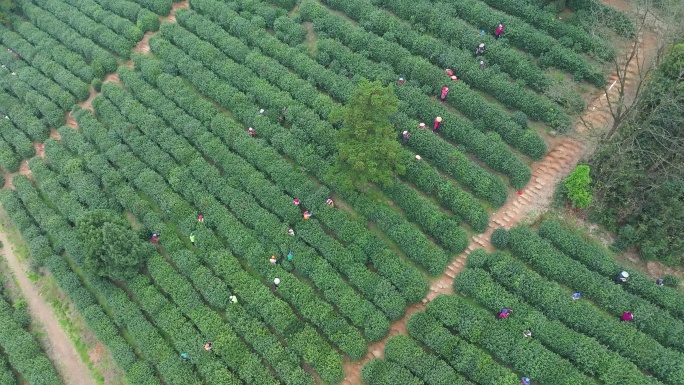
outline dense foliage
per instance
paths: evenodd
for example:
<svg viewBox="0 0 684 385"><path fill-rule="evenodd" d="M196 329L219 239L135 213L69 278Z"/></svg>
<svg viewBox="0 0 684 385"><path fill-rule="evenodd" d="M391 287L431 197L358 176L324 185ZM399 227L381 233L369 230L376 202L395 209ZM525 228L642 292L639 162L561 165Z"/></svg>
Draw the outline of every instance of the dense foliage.
<svg viewBox="0 0 684 385"><path fill-rule="evenodd" d="M590 190L590 185L591 181L590 174L590 168L586 165L578 165L563 181L563 191L573 206L580 209L588 207L592 201L592 196Z"/></svg>
<svg viewBox="0 0 684 385"><path fill-rule="evenodd" d="M84 245L84 251L85 267L98 275L120 279L130 278L136 275L139 269L145 262L146 257L153 251L149 245L145 247L138 242L139 238L125 218L113 212L100 210L86 212L78 221L77 226L78 235Z"/></svg>
<svg viewBox="0 0 684 385"><path fill-rule="evenodd" d="M343 121L342 126L337 138L339 170L346 173L355 184L363 186L368 182L374 182L383 185L387 185L395 174L405 174L405 167L401 164L399 156L400 146L392 132L389 115L396 113L399 101L390 88L385 88L378 82L372 82L362 79L356 91L352 94L341 115Z"/></svg>
<svg viewBox="0 0 684 385"><path fill-rule="evenodd" d="M594 200L592 217L619 235L616 246L621 249L635 246L644 259L661 261L674 265L684 265L684 239L681 235L684 222L684 90L682 86L684 71L684 45L680 44L673 47L656 73L648 82L637 107L615 135L602 144L591 160Z"/></svg>

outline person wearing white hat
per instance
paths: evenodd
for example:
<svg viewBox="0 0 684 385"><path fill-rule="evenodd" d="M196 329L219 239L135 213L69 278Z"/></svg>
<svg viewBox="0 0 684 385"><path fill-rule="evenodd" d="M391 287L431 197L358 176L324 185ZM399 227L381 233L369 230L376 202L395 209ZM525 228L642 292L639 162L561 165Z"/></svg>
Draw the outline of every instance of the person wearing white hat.
<svg viewBox="0 0 684 385"><path fill-rule="evenodd" d="M415 159L416 161L420 161L422 159L420 155L415 155Z"/></svg>
<svg viewBox="0 0 684 385"><path fill-rule="evenodd" d="M426 127L425 123L421 122L418 127L420 128L418 129L425 129Z"/></svg>
<svg viewBox="0 0 684 385"><path fill-rule="evenodd" d="M629 277L629 273L625 271L622 271L621 273L617 275L616 279L616 283L626 283Z"/></svg>
<svg viewBox="0 0 684 385"><path fill-rule="evenodd" d="M260 109L259 112L260 115L264 115L265 111L264 109Z"/></svg>
<svg viewBox="0 0 684 385"><path fill-rule="evenodd" d="M279 286L280 282L281 282L279 278L275 278L273 282L276 289Z"/></svg>
<svg viewBox="0 0 684 385"><path fill-rule="evenodd" d="M402 134L402 145L406 145L408 139L410 135L409 131L408 130L404 130Z"/></svg>

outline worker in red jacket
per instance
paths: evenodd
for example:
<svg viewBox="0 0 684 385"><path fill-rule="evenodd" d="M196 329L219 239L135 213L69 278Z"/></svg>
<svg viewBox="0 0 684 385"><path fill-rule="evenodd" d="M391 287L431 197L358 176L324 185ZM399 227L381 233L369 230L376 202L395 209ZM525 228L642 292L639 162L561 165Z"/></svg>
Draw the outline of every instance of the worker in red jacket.
<svg viewBox="0 0 684 385"><path fill-rule="evenodd" d="M501 24L499 24L499 25L495 31L495 38L498 39L501 35L504 29L504 26Z"/></svg>
<svg viewBox="0 0 684 385"><path fill-rule="evenodd" d="M439 115L437 118L436 116L433 126L433 132L436 133L439 129L441 125L442 119Z"/></svg>
<svg viewBox="0 0 684 385"><path fill-rule="evenodd" d="M444 86L441 91L440 99L442 103L444 103L449 92L449 88L446 86Z"/></svg>

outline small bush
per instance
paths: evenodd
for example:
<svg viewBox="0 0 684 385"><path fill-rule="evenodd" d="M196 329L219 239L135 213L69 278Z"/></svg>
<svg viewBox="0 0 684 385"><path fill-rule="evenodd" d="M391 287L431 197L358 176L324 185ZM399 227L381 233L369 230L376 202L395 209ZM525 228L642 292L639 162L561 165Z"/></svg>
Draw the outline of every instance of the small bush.
<svg viewBox="0 0 684 385"><path fill-rule="evenodd" d="M491 237L491 242L496 248L501 250L505 249L508 245L509 235L506 229L502 227L498 227L500 228L495 229Z"/></svg>

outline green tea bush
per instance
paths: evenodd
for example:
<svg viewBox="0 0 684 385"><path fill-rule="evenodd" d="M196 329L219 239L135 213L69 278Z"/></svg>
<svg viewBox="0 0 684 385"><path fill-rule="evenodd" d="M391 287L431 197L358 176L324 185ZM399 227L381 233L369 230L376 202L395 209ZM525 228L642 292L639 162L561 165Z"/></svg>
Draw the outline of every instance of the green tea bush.
<svg viewBox="0 0 684 385"><path fill-rule="evenodd" d="M494 230L491 236L491 243L498 249L503 250L507 248L509 240L509 235L506 229L502 227L499 227Z"/></svg>
<svg viewBox="0 0 684 385"><path fill-rule="evenodd" d="M32 44L44 54L48 55L55 61L86 83L90 83L94 77L103 76L105 73L95 73L93 68L86 61L84 56L72 51L46 33L35 27L32 23L23 21L15 21L13 24L13 30L28 42Z"/></svg>
<svg viewBox="0 0 684 385"><path fill-rule="evenodd" d="M620 355L630 360L640 368L666 383L680 383L684 377L684 368L681 364L683 355L673 350L665 348L652 338L640 332L630 324L620 322L616 317L607 314L587 301L571 301L571 292L554 282L550 282L526 267L524 263L513 258L508 254L500 252L489 255L483 251L470 254L467 263L468 267L486 269L495 280L509 291L541 311L546 317L559 320L572 329L595 339Z"/></svg>
<svg viewBox="0 0 684 385"><path fill-rule="evenodd" d="M274 28L277 38L291 46L295 46L303 42L308 31L300 24L296 22L289 17L285 16L281 16L274 21Z"/></svg>
<svg viewBox="0 0 684 385"><path fill-rule="evenodd" d="M387 208L375 213L374 219L378 219L377 215L382 215L386 217L385 222L379 221L377 222L384 225L383 231L387 232L391 237L407 250L408 256L425 266L429 266L428 271L434 275L440 274L446 266L447 257L442 250L429 244L428 240L407 224L403 224L400 217L390 221L388 216L397 215ZM192 80L194 79L202 84L207 85L212 84L206 81L215 76L194 62L185 61L184 54L166 43L162 40L153 38L151 42L153 51L170 60L174 60L178 63L185 63L189 64L182 69L185 75ZM207 88L202 87L201 91L207 93L220 103L229 106L236 102L227 101L227 95L235 95L234 91L229 92L230 86L219 82L213 83L213 87ZM252 112L258 109L254 107L245 108L243 103L234 97L230 98L239 102L241 107L232 111L245 111L245 116L250 116L248 121L256 117ZM369 215L375 207L380 208L373 203L368 202L359 206L368 208L364 215ZM264 136L270 136L269 129L275 129L275 126L271 126L261 123ZM307 160L299 159L309 165L326 164L318 160ZM302 146L293 144L290 151L297 151L300 155ZM400 227L391 227L395 224L400 224ZM282 104L274 104L273 107L277 107ZM320 172L327 173L327 169Z"/></svg>
<svg viewBox="0 0 684 385"><path fill-rule="evenodd" d="M579 369L588 375L595 376L602 381L611 384L620 384L627 380L631 383L644 385L658 382L640 372L636 365L600 344L592 338L573 331L558 321L552 321L548 319L541 313L514 295L507 292L499 285L484 271L480 269L468 268L460 272L454 282L454 290L472 298L480 304L491 311L497 312L504 307L515 309L515 318L510 319L510 323L517 323L519 330L531 329L535 339L541 342L544 346L569 360ZM622 374L618 377L614 375L616 370Z"/></svg>
<svg viewBox="0 0 684 385"><path fill-rule="evenodd" d="M617 318L627 309L635 314L634 325L640 330L657 340L664 345L682 351L684 342L674 337L684 333L684 325L681 320L671 316L665 311L658 308L648 301L626 292L618 285L614 284L611 278L604 277L595 272L588 269L579 262L568 257L554 248L551 244L540 237L528 228L518 227L509 231L509 247L516 256L529 264L543 275L560 283L580 289L582 294Z"/></svg>
<svg viewBox="0 0 684 385"><path fill-rule="evenodd" d="M516 46L523 50L540 57L540 65L554 67L571 72L576 80L586 80L595 85L600 87L604 85L605 79L601 70L589 64L583 57L572 50L564 47L554 39L515 17L492 9L487 5L475 0L466 0L445 8L453 15L460 17L474 25L484 26L491 31L499 24L504 24L506 28L502 36Z"/></svg>
<svg viewBox="0 0 684 385"><path fill-rule="evenodd" d="M470 384L445 362L434 356L425 352L418 343L406 335L396 335L388 340L385 345L384 350L385 358L390 361L395 362L408 369L418 377L430 384L446 384L463 385Z"/></svg>
<svg viewBox="0 0 684 385"><path fill-rule="evenodd" d="M409 335L416 340L422 343L462 375L473 382L485 385L517 385L520 381L517 375L509 368L497 362L491 355L481 348L466 341L457 334L453 334L433 317L423 311L413 314L407 324Z"/></svg>
<svg viewBox="0 0 684 385"><path fill-rule="evenodd" d="M14 369L27 381L33 384L60 384L61 381L55 369L45 355L41 350L40 346L33 338L13 317L13 312L11 306L4 299L0 299L0 322L3 326L0 330L0 346L6 355L9 362Z"/></svg>
<svg viewBox="0 0 684 385"><path fill-rule="evenodd" d="M447 328L455 331L463 338L486 349L497 357L500 362L510 365L517 371L541 382L549 381L567 384L581 384L591 381L588 377L582 374L566 360L548 350L538 340L521 338L521 330L510 322L498 322L494 314L475 305L462 297L454 295L442 295L429 303L426 310L427 314L437 319Z"/></svg>
<svg viewBox="0 0 684 385"><path fill-rule="evenodd" d="M116 58L110 53L95 44L92 40L83 37L75 30L68 25L54 17L51 13L45 11L31 4L29 0L22 0L20 5L24 13L33 23L37 27L72 50L79 53L89 61L93 69L95 74L99 77L104 75L104 73L113 72L117 66ZM121 41L117 37L116 41ZM127 50L126 55L130 54Z"/></svg>
<svg viewBox="0 0 684 385"><path fill-rule="evenodd" d="M550 242L559 250L569 257L579 261L589 269L607 278L612 279L621 271L626 269L616 262L613 256L587 241L577 234L563 227L559 222L548 220L542 223L538 231L539 235ZM674 289L667 287L660 287L656 285L653 279L631 269L627 269L630 274L630 279L622 285L623 289L631 293L639 296L663 308L676 317L684 317L684 296L676 289L677 285L673 285Z"/></svg>
<svg viewBox="0 0 684 385"><path fill-rule="evenodd" d="M382 358L378 358L369 362L362 368L361 375L362 379L369 385L381 385L385 384L408 385L421 385L425 383L413 375L409 370L394 362Z"/></svg>
<svg viewBox="0 0 684 385"><path fill-rule="evenodd" d="M81 12L94 21L106 26L118 35L135 42L141 40L144 32L139 29L135 24L135 21L131 22L131 21L121 17L116 14L105 9L96 2L92 0L65 0L65 2Z"/></svg>
<svg viewBox="0 0 684 385"><path fill-rule="evenodd" d="M77 30L84 36L90 39L115 53L121 57L126 58L130 57L130 51L136 44L137 40L122 36L108 28L92 20L76 8L61 1L49 0L40 1L36 0L35 3L45 10L53 15L60 20L65 20L67 24ZM133 26L137 34L141 34L137 27Z"/></svg>
<svg viewBox="0 0 684 385"><path fill-rule="evenodd" d="M32 141L21 131L14 127L11 122L3 118L0 122L0 136L14 148L14 152L19 156L17 157L24 159L32 157L35 153Z"/></svg>
<svg viewBox="0 0 684 385"><path fill-rule="evenodd" d="M610 46L609 42L599 37L589 33L581 27L566 22L560 21L555 12L550 12L528 3L523 0L483 0L490 6L498 9L515 16L540 29L562 42L564 39L568 39L570 43L564 45L569 48L590 54L602 60L611 60L615 54L614 48Z"/></svg>

